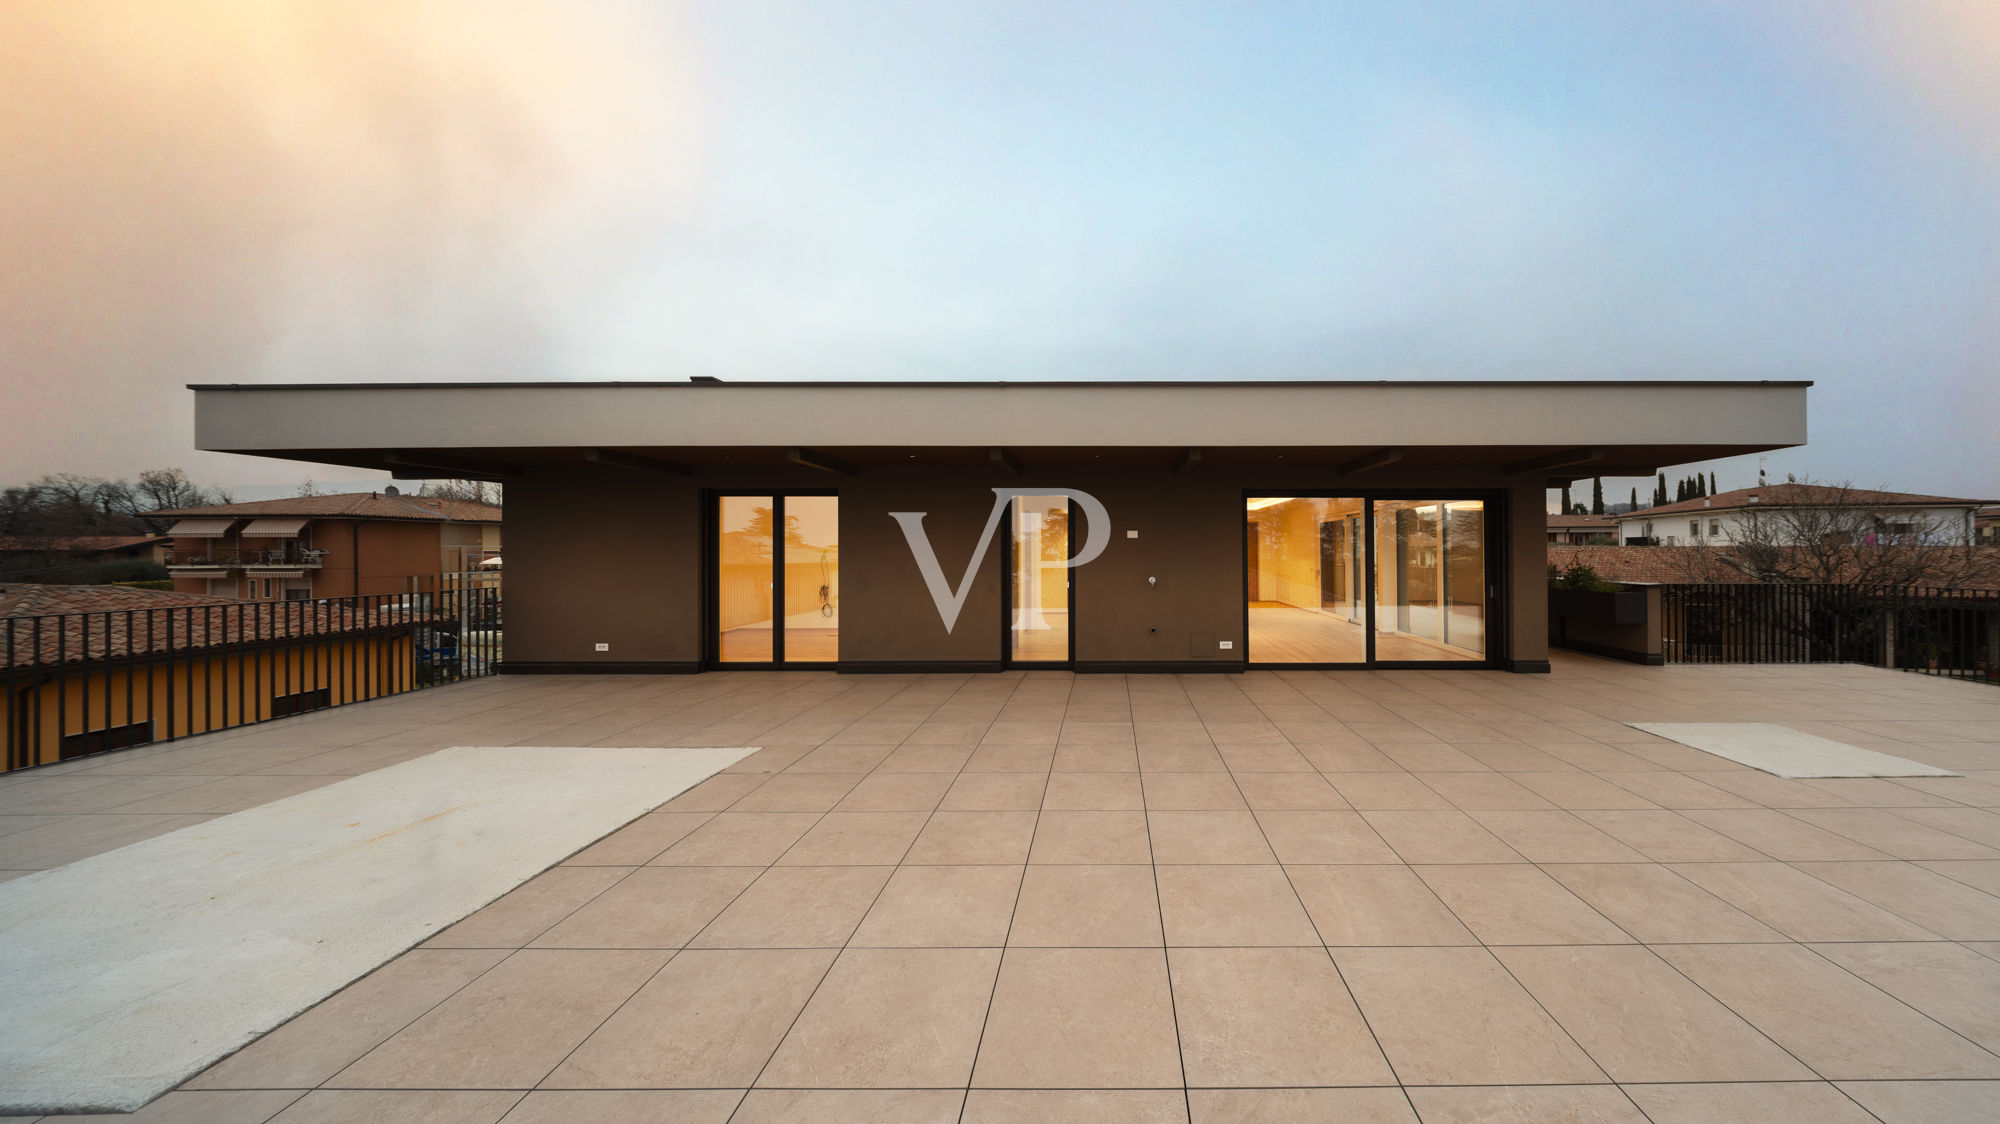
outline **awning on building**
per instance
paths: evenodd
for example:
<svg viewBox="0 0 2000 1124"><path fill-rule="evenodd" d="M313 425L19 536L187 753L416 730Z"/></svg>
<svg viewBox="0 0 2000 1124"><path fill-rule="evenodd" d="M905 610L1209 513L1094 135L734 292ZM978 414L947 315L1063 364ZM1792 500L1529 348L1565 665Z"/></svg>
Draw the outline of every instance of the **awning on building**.
<svg viewBox="0 0 2000 1124"><path fill-rule="evenodd" d="M239 533L245 537L295 538L310 520L303 518L265 518L251 520Z"/></svg>
<svg viewBox="0 0 2000 1124"><path fill-rule="evenodd" d="M236 520L232 518L197 518L179 520L169 529L168 534L173 537L202 538L218 538L223 537Z"/></svg>

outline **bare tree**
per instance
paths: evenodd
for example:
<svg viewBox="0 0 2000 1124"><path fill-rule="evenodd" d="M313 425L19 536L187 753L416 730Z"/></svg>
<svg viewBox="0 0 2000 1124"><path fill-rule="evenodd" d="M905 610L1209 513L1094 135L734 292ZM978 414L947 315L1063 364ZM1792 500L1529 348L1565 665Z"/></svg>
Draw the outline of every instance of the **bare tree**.
<svg viewBox="0 0 2000 1124"><path fill-rule="evenodd" d="M1884 515L1878 493L1856 488L1849 482L1821 485L1808 480L1766 487L1759 504L1740 517L1730 551L1737 567L1763 581L1778 583L1840 583L1874 586L1924 585L1947 589L1967 588L1990 563L1958 526L1915 509Z"/></svg>
<svg viewBox="0 0 2000 1124"><path fill-rule="evenodd" d="M191 480L181 468L163 468L140 472L134 491L143 511L169 510L204 505L212 502L208 492Z"/></svg>
<svg viewBox="0 0 2000 1124"><path fill-rule="evenodd" d="M502 502L502 487L498 482L466 479L450 479L446 480L426 480L417 491L416 495L498 505Z"/></svg>
<svg viewBox="0 0 2000 1124"><path fill-rule="evenodd" d="M322 492L311 478L307 477L301 480L295 492L296 496L302 498L320 496Z"/></svg>

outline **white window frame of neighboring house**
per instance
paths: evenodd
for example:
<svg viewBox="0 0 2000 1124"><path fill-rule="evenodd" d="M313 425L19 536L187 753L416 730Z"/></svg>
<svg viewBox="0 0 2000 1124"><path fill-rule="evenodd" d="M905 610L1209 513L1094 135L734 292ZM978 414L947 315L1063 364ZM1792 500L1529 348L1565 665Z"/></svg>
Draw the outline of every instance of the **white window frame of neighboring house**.
<svg viewBox="0 0 2000 1124"><path fill-rule="evenodd" d="M1709 533L1711 537L1719 537L1721 534L1721 528L1719 519L1711 519L1710 524Z"/></svg>
<svg viewBox="0 0 2000 1124"><path fill-rule="evenodd" d="M1691 540L1701 538L1700 519L1695 519L1690 521L1690 536Z"/></svg>

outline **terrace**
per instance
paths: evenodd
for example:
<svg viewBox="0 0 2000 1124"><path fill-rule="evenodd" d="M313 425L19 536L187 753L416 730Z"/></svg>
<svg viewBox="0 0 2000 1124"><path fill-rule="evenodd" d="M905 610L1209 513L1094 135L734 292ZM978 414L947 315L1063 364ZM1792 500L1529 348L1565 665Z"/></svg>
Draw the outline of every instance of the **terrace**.
<svg viewBox="0 0 2000 1124"><path fill-rule="evenodd" d="M2000 1090L2000 696L1987 686L1849 665L1641 667L1556 652L1550 677L1482 671L1306 671L1175 677L1025 673L859 677L807 672L490 678L0 777L0 866L9 876L74 860L452 746L759 746L763 749L443 931L125 1120L336 1121L818 1120L1919 1121L1991 1119ZM1965 773L1944 779L1783 780L1630 728L1633 721L1766 721Z"/></svg>

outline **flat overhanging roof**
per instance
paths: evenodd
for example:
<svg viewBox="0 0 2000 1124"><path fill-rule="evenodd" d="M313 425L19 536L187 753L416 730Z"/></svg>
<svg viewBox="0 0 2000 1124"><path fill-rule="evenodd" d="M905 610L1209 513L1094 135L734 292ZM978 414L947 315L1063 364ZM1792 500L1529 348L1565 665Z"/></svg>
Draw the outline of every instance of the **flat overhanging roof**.
<svg viewBox="0 0 2000 1124"><path fill-rule="evenodd" d="M1348 464L1388 456L1409 465L1498 464L1513 473L1565 478L1646 473L1669 465L1800 445L1806 441L1806 388L1804 381L1153 382L509 382L195 385L197 448L427 475L492 473L581 461L589 454L651 458L678 465L785 463L807 448L854 467L910 461L981 463L1000 450L1030 463L1168 464L1198 448L1201 464Z"/></svg>

